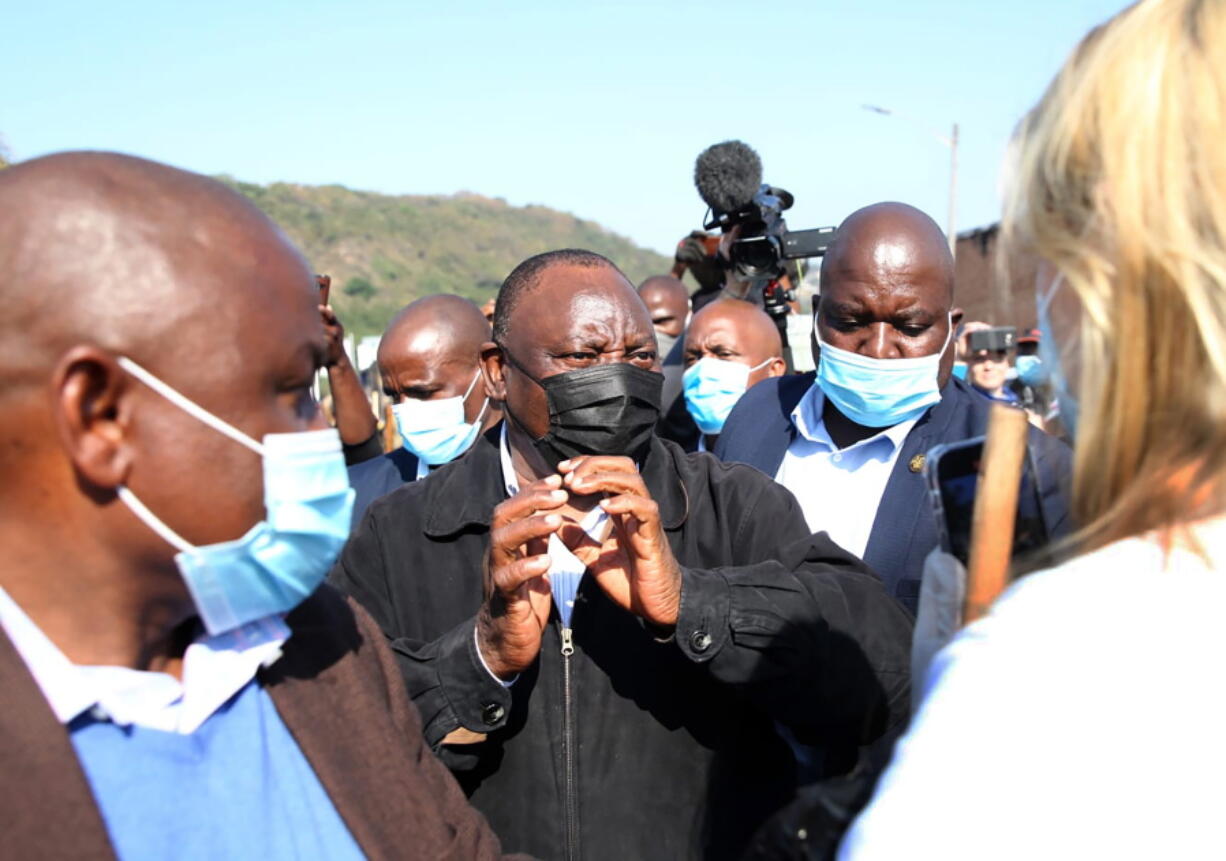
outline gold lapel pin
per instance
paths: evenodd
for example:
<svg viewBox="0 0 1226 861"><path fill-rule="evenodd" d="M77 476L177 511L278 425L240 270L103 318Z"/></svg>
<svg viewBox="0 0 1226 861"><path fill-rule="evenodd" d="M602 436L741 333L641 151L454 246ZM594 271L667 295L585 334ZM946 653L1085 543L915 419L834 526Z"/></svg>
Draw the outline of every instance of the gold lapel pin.
<svg viewBox="0 0 1226 861"><path fill-rule="evenodd" d="M919 473L923 470L926 460L925 455L921 454L917 454L910 459L909 464L909 470L913 473Z"/></svg>

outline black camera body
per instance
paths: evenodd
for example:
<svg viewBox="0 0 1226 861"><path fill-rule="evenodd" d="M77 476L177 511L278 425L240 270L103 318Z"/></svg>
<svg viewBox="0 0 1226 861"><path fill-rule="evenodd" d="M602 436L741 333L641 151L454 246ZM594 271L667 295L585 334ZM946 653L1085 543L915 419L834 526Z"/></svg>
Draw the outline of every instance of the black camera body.
<svg viewBox="0 0 1226 861"><path fill-rule="evenodd" d="M989 329L971 332L968 341L968 350L973 355L981 351L992 352L1004 352L1015 349L1016 343L1016 327L994 327Z"/></svg>
<svg viewBox="0 0 1226 861"><path fill-rule="evenodd" d="M763 184L746 205L731 212L713 212L704 223L704 230L719 228L725 232L739 225L741 229L739 237L729 247L730 265L741 280L763 282L776 280L784 274L784 261L823 256L834 234L834 227L789 231L782 213L793 205L794 197L786 190Z"/></svg>

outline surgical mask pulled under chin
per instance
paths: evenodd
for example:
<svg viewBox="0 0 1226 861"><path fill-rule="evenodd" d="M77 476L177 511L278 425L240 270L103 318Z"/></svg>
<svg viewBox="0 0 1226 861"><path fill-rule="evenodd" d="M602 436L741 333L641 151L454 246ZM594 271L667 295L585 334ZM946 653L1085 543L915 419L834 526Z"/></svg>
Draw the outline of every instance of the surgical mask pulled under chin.
<svg viewBox="0 0 1226 861"><path fill-rule="evenodd" d="M686 370L683 376L683 391L687 409L701 432L708 435L719 434L729 414L748 387L748 379L751 373L764 367L772 361L774 356L753 367L737 362L709 357L704 357Z"/></svg>
<svg viewBox="0 0 1226 861"><path fill-rule="evenodd" d="M392 406L393 413L403 446L423 462L432 466L449 462L469 450L480 429L480 424L490 403L487 397L476 420L471 423L465 421L464 405L480 377L479 369L463 396L433 400L406 399Z"/></svg>
<svg viewBox="0 0 1226 861"><path fill-rule="evenodd" d="M881 359L865 356L835 347L818 338L821 352L817 372L817 382L824 394L845 417L862 426L884 428L918 418L930 407L941 400L938 376L940 363L952 335L951 321L943 347L933 354L913 358Z"/></svg>
<svg viewBox="0 0 1226 861"><path fill-rule="evenodd" d="M266 435L262 444L199 406L132 361L122 357L117 361L126 371L199 420L262 456L266 518L235 540L194 547L155 515L124 485L116 489L120 499L146 525L179 551L174 558L209 634L218 634L270 615L288 612L318 589L348 536L354 496L349 484L339 434L335 429Z"/></svg>

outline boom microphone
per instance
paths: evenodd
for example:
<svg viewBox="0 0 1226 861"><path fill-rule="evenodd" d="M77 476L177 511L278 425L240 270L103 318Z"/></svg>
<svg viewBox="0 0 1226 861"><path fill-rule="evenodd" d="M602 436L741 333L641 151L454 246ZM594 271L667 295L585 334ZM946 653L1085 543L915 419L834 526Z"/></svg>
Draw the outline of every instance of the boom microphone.
<svg viewBox="0 0 1226 861"><path fill-rule="evenodd" d="M762 185L762 164L758 155L752 148L740 141L730 140L710 146L699 155L695 163L694 182L700 196L716 216L738 212L750 204Z"/></svg>

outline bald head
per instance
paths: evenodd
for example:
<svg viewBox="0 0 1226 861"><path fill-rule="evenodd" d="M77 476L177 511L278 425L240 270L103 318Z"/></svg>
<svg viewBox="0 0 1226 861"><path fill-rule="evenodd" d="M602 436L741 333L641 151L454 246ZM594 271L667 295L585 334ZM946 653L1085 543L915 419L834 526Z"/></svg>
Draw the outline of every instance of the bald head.
<svg viewBox="0 0 1226 861"><path fill-rule="evenodd" d="M416 300L397 313L389 323L380 342L379 359L381 364L386 360L393 361L406 353L429 351L458 352L471 356L474 364L482 344L490 339L490 325L480 309L470 300L451 294L436 294Z"/></svg>
<svg viewBox="0 0 1226 861"><path fill-rule="evenodd" d="M856 211L841 224L823 260L821 274L822 289L816 328L819 338L829 345L875 359L915 358L942 352L949 343L953 298L954 262L942 231L930 217L914 207L899 203L879 203ZM953 351L949 350L939 365L938 384L944 386L952 367Z"/></svg>
<svg viewBox="0 0 1226 861"><path fill-rule="evenodd" d="M638 288L638 293L651 315L653 325L658 332L672 338L678 337L684 328L690 309L689 294L683 282L672 276L662 275L649 277Z"/></svg>
<svg viewBox="0 0 1226 861"><path fill-rule="evenodd" d="M853 280L882 289L923 279L925 288L945 290L945 301L952 306L954 275L953 259L944 233L932 218L913 206L895 202L884 202L865 207L849 215L839 227L822 261L821 280L824 290L833 282Z"/></svg>
<svg viewBox="0 0 1226 861"><path fill-rule="evenodd" d="M55 352L82 338L117 351L196 361L206 355L235 369L241 359L233 350L219 353L219 347L243 336L260 337L255 311L269 306L270 293L286 277L301 278L301 290L311 291L311 271L279 230L249 201L214 180L142 159L110 153L80 152L54 155L18 164L0 173L0 295L5 303L0 342L7 370L48 362Z"/></svg>
<svg viewBox="0 0 1226 861"><path fill-rule="evenodd" d="M694 315L685 339L685 362L687 367L705 356L735 361L754 367L772 358L782 356L782 340L777 326L763 310L752 303L737 299L725 298L708 304Z"/></svg>
<svg viewBox="0 0 1226 861"><path fill-rule="evenodd" d="M377 359L385 391L396 403L406 399L435 400L469 395L465 403L467 422L475 421L485 404L484 386L472 383L477 376L482 345L492 337L490 324L476 305L462 296L439 294L418 299L400 311L389 324L380 343Z"/></svg>

